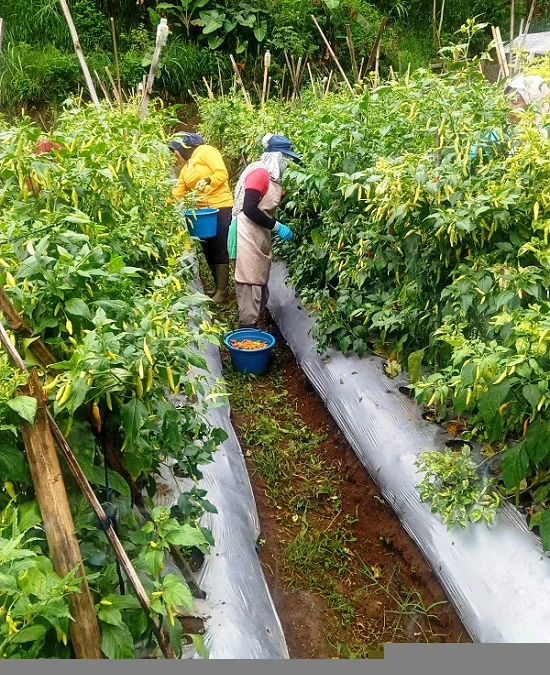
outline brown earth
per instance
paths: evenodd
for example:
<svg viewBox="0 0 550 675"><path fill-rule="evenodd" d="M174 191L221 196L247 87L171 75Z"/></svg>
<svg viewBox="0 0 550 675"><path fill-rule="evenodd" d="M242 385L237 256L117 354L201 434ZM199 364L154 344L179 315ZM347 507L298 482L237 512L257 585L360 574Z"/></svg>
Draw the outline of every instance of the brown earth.
<svg viewBox="0 0 550 675"><path fill-rule="evenodd" d="M293 354L273 324L272 329L278 340L270 372L279 371L290 402L310 431L326 437L315 449L336 477L341 500L338 512L322 506L307 513L306 532L329 533L329 540L344 535L345 573L334 570L333 594L327 592L324 554L318 561L320 575L303 575L287 560L289 544L303 535L304 525L293 521L290 510L273 504L266 481L255 461L255 448L246 444L246 433L253 422L245 409L232 408L233 423L247 461L259 514L261 529L259 554L270 590L282 624L291 658L363 658L381 649L385 642L470 642L468 635L434 575L415 544L402 527L395 513L383 500L375 484L358 459L296 362ZM271 382L267 377L258 381L255 392L264 399L268 410ZM290 479L297 494L303 488L303 476L293 475ZM333 600L342 597L343 609ZM223 359L226 369L230 367L226 354Z"/></svg>

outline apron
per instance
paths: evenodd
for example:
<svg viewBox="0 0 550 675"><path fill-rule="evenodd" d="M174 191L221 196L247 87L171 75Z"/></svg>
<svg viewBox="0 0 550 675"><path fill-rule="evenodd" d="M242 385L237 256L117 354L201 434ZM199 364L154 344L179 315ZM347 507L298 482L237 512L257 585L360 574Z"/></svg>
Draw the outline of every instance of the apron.
<svg viewBox="0 0 550 675"><path fill-rule="evenodd" d="M272 258L271 243L272 232L268 229L257 225L242 212L237 217L237 249L235 273L235 282L253 285L264 285L268 282ZM271 217L282 200L283 192L282 186L271 179L268 190L258 204L259 208Z"/></svg>

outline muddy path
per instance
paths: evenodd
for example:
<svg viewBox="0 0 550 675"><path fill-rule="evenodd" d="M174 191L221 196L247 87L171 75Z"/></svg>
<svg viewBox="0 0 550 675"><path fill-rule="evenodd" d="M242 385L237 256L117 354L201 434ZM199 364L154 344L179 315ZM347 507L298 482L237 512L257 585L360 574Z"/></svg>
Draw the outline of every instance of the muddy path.
<svg viewBox="0 0 550 675"><path fill-rule="evenodd" d="M454 643L471 641L433 573L345 439L298 365L275 325L270 320L270 331L278 338L269 372L261 378L249 378L233 372L228 354L222 351L222 360L231 398L232 420L245 456L260 517L259 557L284 630L291 658L371 658L381 651L383 643L402 642ZM236 309L233 297L216 315L232 328L236 325Z"/></svg>

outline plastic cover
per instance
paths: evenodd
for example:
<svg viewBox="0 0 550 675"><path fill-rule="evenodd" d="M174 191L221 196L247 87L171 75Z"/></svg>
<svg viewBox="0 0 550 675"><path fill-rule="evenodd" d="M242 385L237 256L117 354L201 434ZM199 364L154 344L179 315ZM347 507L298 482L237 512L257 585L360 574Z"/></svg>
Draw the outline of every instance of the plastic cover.
<svg viewBox="0 0 550 675"><path fill-rule="evenodd" d="M509 503L500 508L494 525L470 524L464 529L447 529L437 514L432 514L429 503L421 503L416 487L421 477L414 465L417 455L424 451L442 450L450 438L442 428L423 419L420 408L399 390L404 378L389 379L383 372L383 359L373 356L360 358L331 350L322 358L318 353L310 332L314 322L298 301L294 289L284 284L288 275L285 264L277 260L272 266L269 284L270 296L268 308L301 367L321 397L362 463L369 472L434 571L467 630L475 641L487 643L550 643L550 559L543 553L539 538L528 530L524 517Z"/></svg>
<svg viewBox="0 0 550 675"><path fill-rule="evenodd" d="M213 456L213 462L200 468L203 475L197 488L207 490L207 499L217 507L218 514L204 513L200 523L212 531L215 543L195 578L199 586L206 594L206 600L195 600L196 613L205 620L205 642L211 659L288 659L289 655L280 621L270 595L256 549L256 542L260 532L256 506L243 454L231 422L229 404L209 408L206 415L211 425L225 430L229 437ZM168 487L168 497L160 502L169 505L177 503L178 495L193 485L191 479L178 479L166 464L162 468L159 482ZM219 349L211 344L205 344L201 354L208 362L208 375L205 396L209 394L211 387L223 377ZM192 647L182 658L199 658ZM202 292L201 283L195 282L196 289ZM177 569L168 563L166 567L177 573Z"/></svg>
<svg viewBox="0 0 550 675"><path fill-rule="evenodd" d="M526 51L532 56L537 55L545 55L550 49L550 32L541 32L537 33L533 33L526 36L523 48ZM512 49L520 48L523 38L519 36L512 41ZM505 52L509 52L511 44L507 43L504 49Z"/></svg>

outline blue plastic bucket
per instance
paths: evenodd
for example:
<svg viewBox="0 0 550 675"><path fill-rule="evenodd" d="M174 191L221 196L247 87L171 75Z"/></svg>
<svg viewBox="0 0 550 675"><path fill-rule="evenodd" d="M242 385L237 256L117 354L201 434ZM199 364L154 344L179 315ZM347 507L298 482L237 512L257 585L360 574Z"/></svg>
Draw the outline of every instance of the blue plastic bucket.
<svg viewBox="0 0 550 675"><path fill-rule="evenodd" d="M224 339L224 343L229 350L233 367L238 373L259 375L264 374L268 368L272 350L276 342L274 337L270 334L264 331L257 329L240 329L227 334ZM231 339L243 340L244 339L260 340L267 343L266 347L256 350L246 350L233 347L230 342Z"/></svg>
<svg viewBox="0 0 550 675"><path fill-rule="evenodd" d="M188 210L183 211L183 215L189 219L189 235L203 239L212 238L216 236L217 228L217 220L218 208L200 208L202 209Z"/></svg>

